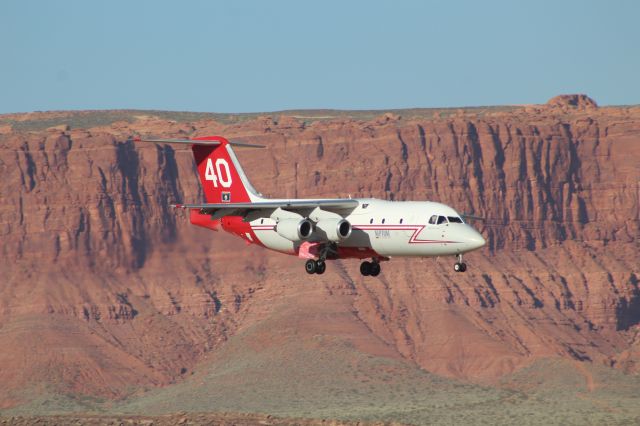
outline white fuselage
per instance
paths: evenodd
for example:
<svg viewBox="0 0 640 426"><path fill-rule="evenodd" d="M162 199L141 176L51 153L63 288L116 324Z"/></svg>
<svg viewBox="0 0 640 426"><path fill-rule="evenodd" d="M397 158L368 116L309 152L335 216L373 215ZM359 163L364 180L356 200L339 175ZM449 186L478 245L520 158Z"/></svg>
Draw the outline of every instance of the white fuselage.
<svg viewBox="0 0 640 426"><path fill-rule="evenodd" d="M451 207L435 202L399 201L388 201L371 198L358 200L359 206L346 212L336 212L352 225L352 231L349 237L337 243L340 247L372 250L379 255L384 257L401 256L436 256L461 254L482 247L485 243L484 238L471 226L463 222L458 213ZM277 214L269 217L261 217L250 221L251 229L260 242L267 248L289 254L296 254L302 242L294 242L278 234L275 229L278 219ZM326 212L330 215L337 214L334 212ZM314 241L313 235L308 241Z"/></svg>

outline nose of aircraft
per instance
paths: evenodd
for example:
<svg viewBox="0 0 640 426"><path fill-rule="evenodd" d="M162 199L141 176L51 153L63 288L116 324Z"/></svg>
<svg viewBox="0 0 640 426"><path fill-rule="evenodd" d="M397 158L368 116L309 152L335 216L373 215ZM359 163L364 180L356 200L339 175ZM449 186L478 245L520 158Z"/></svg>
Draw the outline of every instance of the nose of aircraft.
<svg viewBox="0 0 640 426"><path fill-rule="evenodd" d="M469 226L469 229L466 237L466 241L471 251L483 247L486 243L486 241L480 233L473 228Z"/></svg>

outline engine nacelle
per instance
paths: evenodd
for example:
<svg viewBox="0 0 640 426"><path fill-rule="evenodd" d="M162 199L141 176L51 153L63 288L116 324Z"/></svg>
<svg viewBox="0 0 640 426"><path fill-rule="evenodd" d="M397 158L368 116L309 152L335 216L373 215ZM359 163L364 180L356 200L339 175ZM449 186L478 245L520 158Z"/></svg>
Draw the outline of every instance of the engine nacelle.
<svg viewBox="0 0 640 426"><path fill-rule="evenodd" d="M324 233L323 237L332 242L337 242L345 239L349 237L352 230L351 224L346 219L330 218L319 220L316 224L316 231L320 231L317 233Z"/></svg>
<svg viewBox="0 0 640 426"><path fill-rule="evenodd" d="M292 218L290 219L284 219L279 221L276 225L275 230L281 236L291 241L296 242L308 239L313 232L313 223L308 219L300 219Z"/></svg>

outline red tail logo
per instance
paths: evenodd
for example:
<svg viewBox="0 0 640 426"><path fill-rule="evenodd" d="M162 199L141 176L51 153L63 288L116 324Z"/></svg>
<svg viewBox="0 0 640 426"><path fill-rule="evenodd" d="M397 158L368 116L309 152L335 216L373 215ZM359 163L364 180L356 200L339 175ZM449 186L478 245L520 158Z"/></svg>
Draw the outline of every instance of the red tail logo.
<svg viewBox="0 0 640 426"><path fill-rule="evenodd" d="M220 143L219 145L192 145L192 149L206 200L209 203L229 203L250 202L252 201L246 189L238 169L240 167L228 141L224 138L219 136L207 136L205 137L192 138L195 141L216 141Z"/></svg>

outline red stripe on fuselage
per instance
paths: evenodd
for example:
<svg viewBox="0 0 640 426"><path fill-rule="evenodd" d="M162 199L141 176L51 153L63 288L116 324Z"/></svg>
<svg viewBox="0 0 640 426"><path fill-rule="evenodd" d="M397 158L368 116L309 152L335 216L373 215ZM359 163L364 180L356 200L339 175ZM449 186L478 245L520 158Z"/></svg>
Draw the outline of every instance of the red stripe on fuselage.
<svg viewBox="0 0 640 426"><path fill-rule="evenodd" d="M367 231L384 230L392 231L399 230L413 231L408 243L411 244L427 244L448 243L452 244L461 243L457 241L424 239L418 239L419 234L426 228L426 225L354 225L352 229L357 230Z"/></svg>
<svg viewBox="0 0 640 426"><path fill-rule="evenodd" d="M256 226L252 226L252 228L254 231L259 230L275 230L275 226L271 225L260 225Z"/></svg>
<svg viewBox="0 0 640 426"><path fill-rule="evenodd" d="M275 231L275 226L271 225L252 225L248 222L244 222L242 217L238 216L227 216L220 220L222 227L225 231L238 236L249 243L255 244L267 248L257 236L255 231ZM414 231L408 242L410 244L436 244L440 243L451 244L459 243L461 242L445 240L418 239L419 234L423 231L426 225L354 225L353 230L370 231L380 230L399 231ZM381 259L386 259L379 255L370 247L348 247L338 246L338 258L351 258L362 259L375 257ZM247 238L248 233L251 238Z"/></svg>

